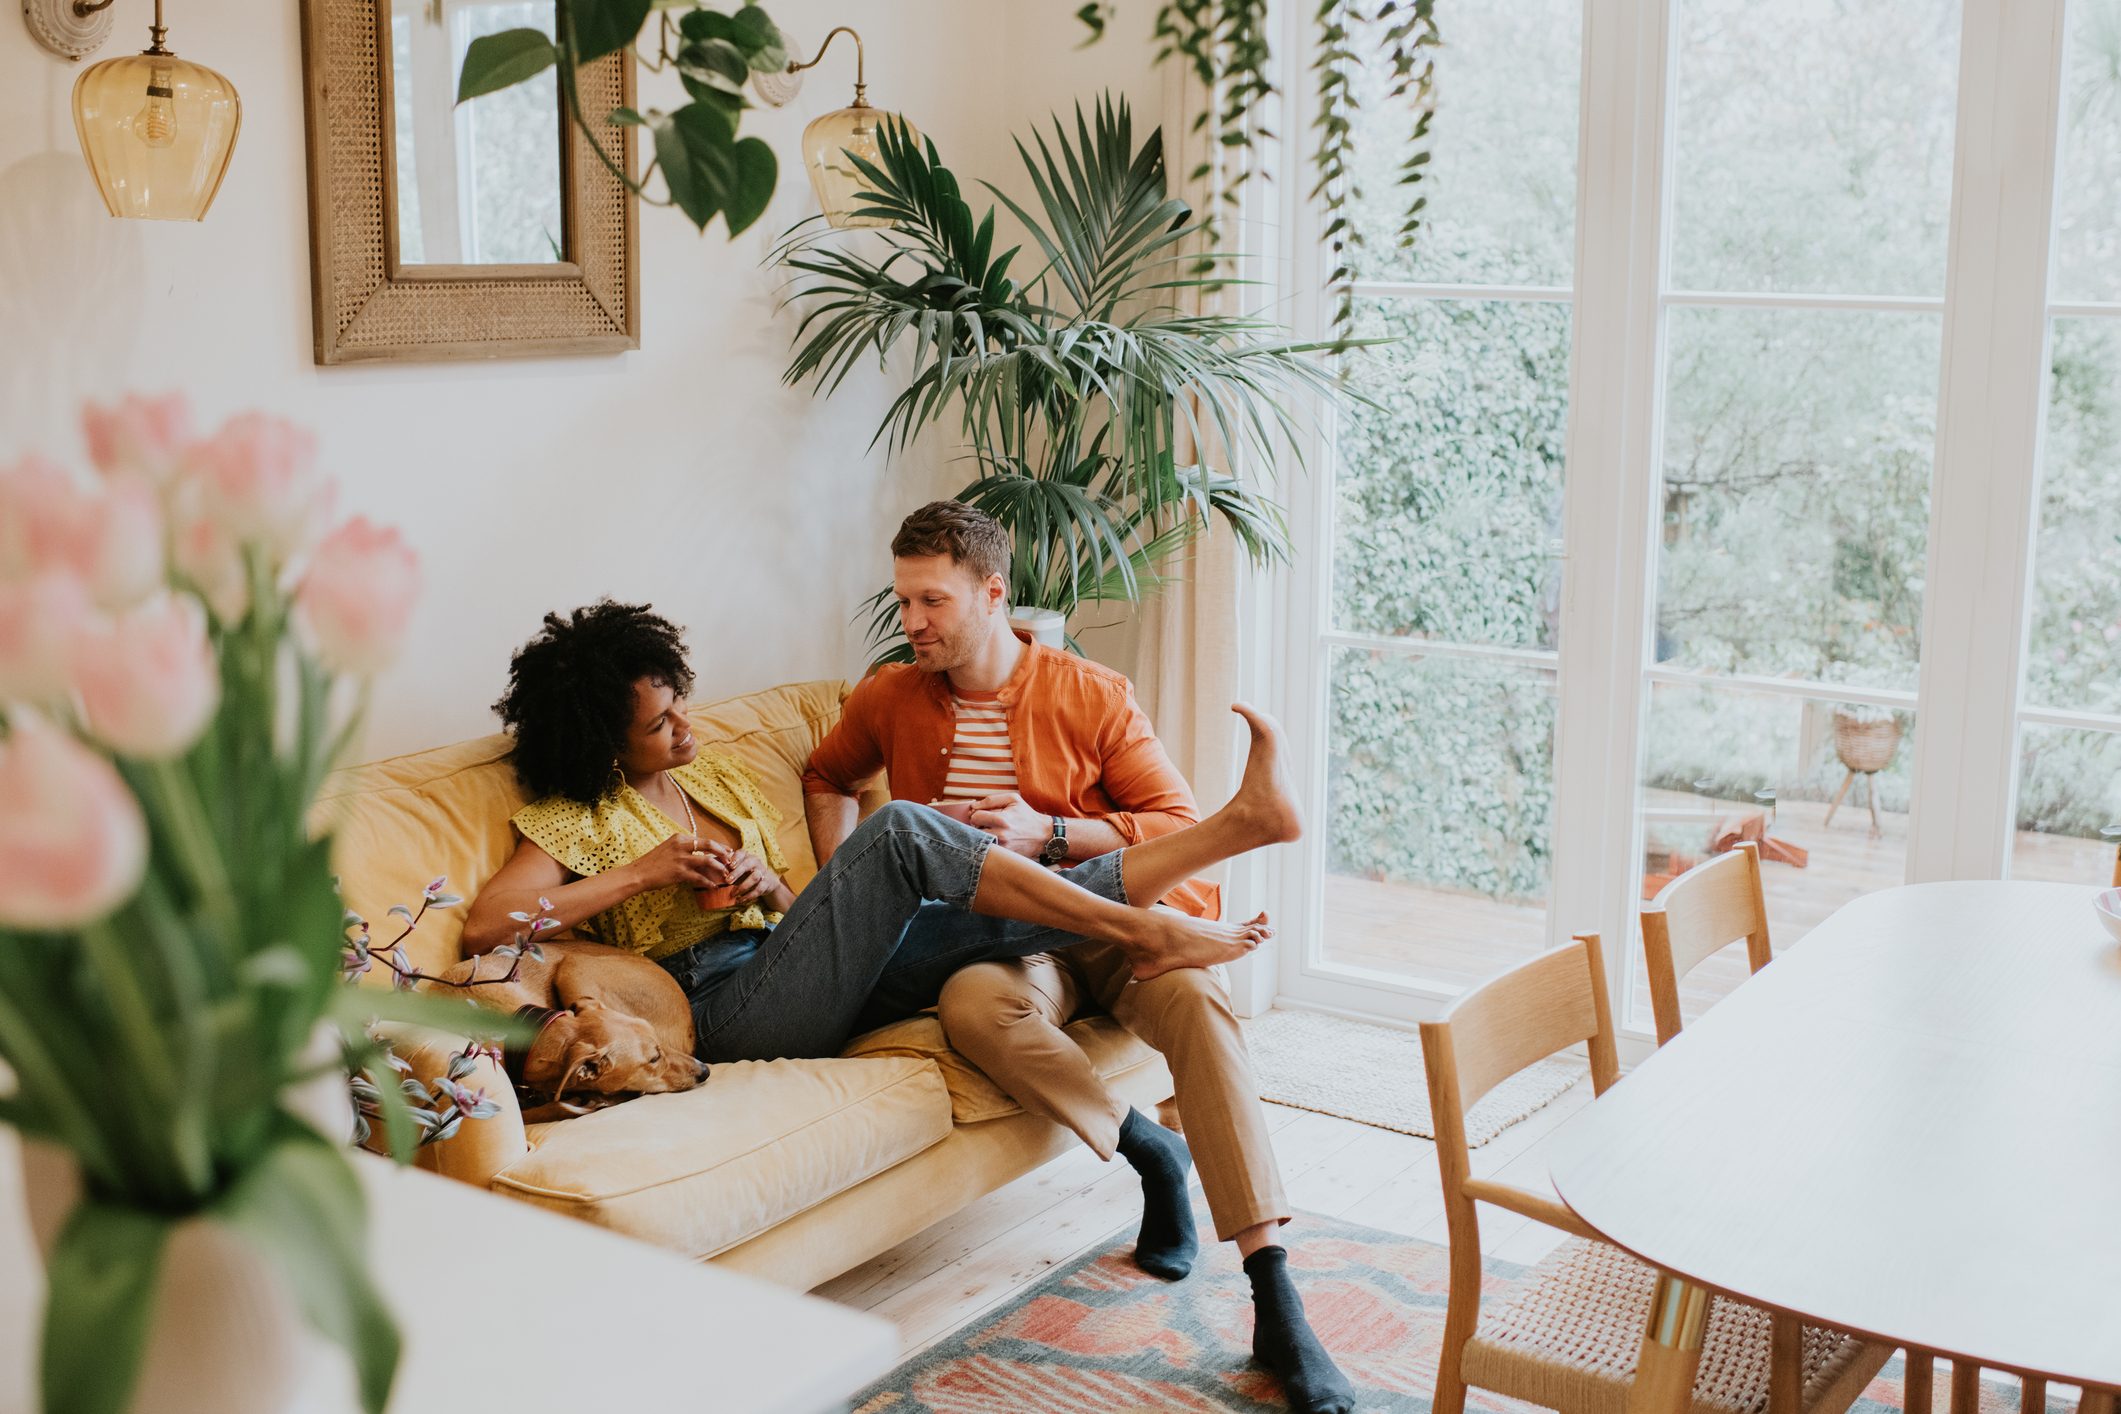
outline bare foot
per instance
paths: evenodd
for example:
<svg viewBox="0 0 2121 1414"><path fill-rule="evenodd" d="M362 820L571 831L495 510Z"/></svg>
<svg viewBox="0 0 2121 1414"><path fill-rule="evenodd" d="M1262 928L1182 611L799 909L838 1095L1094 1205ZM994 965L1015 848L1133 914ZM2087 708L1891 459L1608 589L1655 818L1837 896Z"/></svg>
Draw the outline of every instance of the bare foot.
<svg viewBox="0 0 2121 1414"><path fill-rule="evenodd" d="M1252 740L1239 786L1225 810L1233 813L1257 845L1292 842L1302 837L1302 819L1283 767L1281 729L1275 719L1239 702L1230 709L1246 720Z"/></svg>
<svg viewBox="0 0 2121 1414"><path fill-rule="evenodd" d="M1235 924L1198 919L1168 909L1154 908L1136 911L1127 935L1113 939L1127 956L1135 980L1146 980L1180 968L1209 966L1242 958L1273 936L1273 929L1264 911L1248 922Z"/></svg>

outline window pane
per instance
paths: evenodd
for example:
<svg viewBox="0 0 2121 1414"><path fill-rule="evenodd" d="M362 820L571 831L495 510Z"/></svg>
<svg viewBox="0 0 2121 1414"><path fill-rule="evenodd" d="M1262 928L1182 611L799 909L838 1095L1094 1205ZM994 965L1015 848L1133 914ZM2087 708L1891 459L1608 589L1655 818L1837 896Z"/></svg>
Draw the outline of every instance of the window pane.
<svg viewBox="0 0 2121 1414"><path fill-rule="evenodd" d="M1643 785L1639 805L1643 847L1641 895L1646 900L1689 868L1745 839L1762 842L1763 880L1772 944L1777 953L1797 944L1834 910L1862 895L1905 882L1907 824L1914 750L1913 715L1836 702L1658 682L1653 685L1644 744ZM1717 955L1681 981L1682 1011L1689 1018L1737 986L1749 974L1741 942ZM1633 1023L1649 1030L1650 1013L1639 942L1631 950Z"/></svg>
<svg viewBox="0 0 2121 1414"><path fill-rule="evenodd" d="M2115 878L2117 847L2121 847L2121 733L2064 729L2034 725L2021 730L2016 817L2009 871L2013 878L2105 885Z"/></svg>
<svg viewBox="0 0 2121 1414"><path fill-rule="evenodd" d="M2121 714L2121 319L2064 319L2054 321L2050 391L2026 681L2026 701L2041 707Z"/></svg>
<svg viewBox="0 0 2121 1414"><path fill-rule="evenodd" d="M1351 384L1381 407L1358 407L1344 418L1336 447L1333 620L1344 631L1517 647L1553 647L1558 638L1562 481L1570 331L1567 304L1435 300L1358 302L1359 333L1400 337L1401 342L1361 354L1351 362Z"/></svg>
<svg viewBox="0 0 2121 1414"><path fill-rule="evenodd" d="M2071 0L2058 191L2053 285L2057 298L2064 301L2121 301L2121 0Z"/></svg>
<svg viewBox="0 0 2121 1414"><path fill-rule="evenodd" d="M1893 4L1803 0L1763 6L1755 0L1679 0L1674 9L1677 84L1671 123L1674 156L1671 285L1690 290L1942 295L1953 154L1959 15L1956 0L1904 0Z"/></svg>
<svg viewBox="0 0 2121 1414"><path fill-rule="evenodd" d="M1366 243L1356 256L1357 278L1498 284L1569 285L1573 268L1581 0L1515 0L1510 4L1454 7L1446 19L1448 43L1436 60L1436 103L1441 115L1431 128L1432 160L1418 191L1428 200L1413 250L1402 249L1397 242L1409 192L1398 184L1413 122L1404 106L1389 103L1390 72L1382 61L1367 61L1354 72L1356 179L1363 195L1349 216ZM1378 55L1381 33L1371 25L1356 42L1356 53Z"/></svg>
<svg viewBox="0 0 2121 1414"><path fill-rule="evenodd" d="M1656 660L1699 671L1781 676L1908 689L1916 682L1940 348L1940 321L1926 315L1686 308L1671 310Z"/></svg>
<svg viewBox="0 0 2121 1414"><path fill-rule="evenodd" d="M1494 974L1545 946L1544 908L1551 856L1552 761L1555 697L1552 673L1503 664L1342 648L1331 655L1327 865L1322 953L1326 961L1460 985Z"/></svg>
<svg viewBox="0 0 2121 1414"><path fill-rule="evenodd" d="M549 71L532 80L457 109L460 180L466 192L464 257L474 263L543 263L561 260L563 235L558 128L559 98L555 74ZM551 36L556 12L551 0L525 0L521 3L493 3L469 6L456 12L456 71L461 71L463 53L474 39L513 28L537 29Z"/></svg>

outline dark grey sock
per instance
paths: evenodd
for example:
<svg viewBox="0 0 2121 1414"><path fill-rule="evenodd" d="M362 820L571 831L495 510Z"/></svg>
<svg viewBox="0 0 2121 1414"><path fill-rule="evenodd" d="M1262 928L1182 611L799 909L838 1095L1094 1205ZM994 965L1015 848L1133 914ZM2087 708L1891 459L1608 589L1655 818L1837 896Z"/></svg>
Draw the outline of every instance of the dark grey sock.
<svg viewBox="0 0 2121 1414"><path fill-rule="evenodd" d="M1198 1245L1187 1184L1191 1166L1190 1152L1181 1137L1130 1108L1117 1139L1117 1151L1136 1171L1142 1183L1144 1207L1134 1255L1138 1266L1156 1276L1173 1282L1190 1274Z"/></svg>
<svg viewBox="0 0 2121 1414"><path fill-rule="evenodd" d="M1243 1266L1252 1284L1255 1306L1254 1355L1281 1378L1291 1409L1301 1414L1351 1414L1355 1407L1354 1390L1310 1328L1301 1299L1288 1272L1286 1249L1267 1245L1244 1260Z"/></svg>

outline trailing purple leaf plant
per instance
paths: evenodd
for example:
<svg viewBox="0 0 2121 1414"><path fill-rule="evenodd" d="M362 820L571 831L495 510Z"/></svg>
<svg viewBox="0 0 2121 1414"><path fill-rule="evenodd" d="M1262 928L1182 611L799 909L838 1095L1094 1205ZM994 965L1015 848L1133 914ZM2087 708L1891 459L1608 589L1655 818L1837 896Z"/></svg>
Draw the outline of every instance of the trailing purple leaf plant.
<svg viewBox="0 0 2121 1414"><path fill-rule="evenodd" d="M475 1036L451 1055L443 1076L423 1084L385 1038L368 1031L364 1043L349 1044L344 1051L355 1115L354 1143L367 1145L378 1124L391 1139L390 1151L402 1161L414 1150L454 1137L466 1120L485 1119L499 1113L499 1105L465 1082L482 1057L500 1064L500 1049L489 1039ZM342 955L342 976L351 983L380 965L391 974L393 991L408 990L423 982L463 990L515 981L524 960L545 959L537 939L561 926L550 915L551 901L540 897L538 913L514 912L509 917L524 926L510 942L486 954L508 963L506 970L482 978L476 958L469 978L455 980L419 971L405 954L405 944L430 911L453 909L464 899L446 891L447 877L438 877L425 888L418 910L396 903L387 912L403 924L395 936L382 947L375 944L368 921L349 909L344 914L346 940Z"/></svg>

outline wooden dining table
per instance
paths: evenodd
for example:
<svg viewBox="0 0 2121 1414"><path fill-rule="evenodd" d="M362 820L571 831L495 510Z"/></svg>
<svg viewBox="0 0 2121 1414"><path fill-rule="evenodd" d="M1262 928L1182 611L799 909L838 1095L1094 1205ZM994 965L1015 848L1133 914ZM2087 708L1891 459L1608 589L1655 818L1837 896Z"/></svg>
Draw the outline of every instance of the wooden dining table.
<svg viewBox="0 0 2121 1414"><path fill-rule="evenodd" d="M1562 1201L1602 1236L1660 1270L1629 1412L1686 1409L1710 1297L1717 1293L1898 1346L2028 1377L2094 1386L2085 1407L2106 1410L2121 1379L2121 949L2095 918L2092 888L2029 882L1944 882L1891 888L1848 904L1659 1050L1555 1134L1551 1175ZM1954 1409L1972 1406L1973 1380L1954 1380Z"/></svg>

